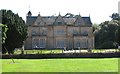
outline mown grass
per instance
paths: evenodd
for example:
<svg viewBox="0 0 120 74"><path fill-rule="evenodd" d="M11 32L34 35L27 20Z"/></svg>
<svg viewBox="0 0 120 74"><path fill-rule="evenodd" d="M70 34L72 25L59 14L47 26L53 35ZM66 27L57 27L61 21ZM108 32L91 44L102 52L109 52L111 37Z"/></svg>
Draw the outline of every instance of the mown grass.
<svg viewBox="0 0 120 74"><path fill-rule="evenodd" d="M14 59L15 63L14 62L13 64L11 59L3 59L2 62L2 71L5 72L118 72L118 58L104 58L106 59L102 58L104 59Z"/></svg>

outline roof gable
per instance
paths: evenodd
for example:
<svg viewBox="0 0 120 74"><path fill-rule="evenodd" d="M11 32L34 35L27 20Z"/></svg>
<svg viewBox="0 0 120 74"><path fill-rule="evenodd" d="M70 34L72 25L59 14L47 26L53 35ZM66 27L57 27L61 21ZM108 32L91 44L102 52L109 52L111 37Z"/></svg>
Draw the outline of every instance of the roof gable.
<svg viewBox="0 0 120 74"><path fill-rule="evenodd" d="M54 24L55 25L65 25L65 22L61 15L59 13L59 16L55 19Z"/></svg>
<svg viewBox="0 0 120 74"><path fill-rule="evenodd" d="M26 25L29 26L38 26L51 25L69 25L82 26L92 26L92 23L90 17L81 17L80 15L72 16L74 17L69 17L61 16L60 14L57 16L40 16L40 14L37 16L27 16L26 19L27 17L26 21Z"/></svg>
<svg viewBox="0 0 120 74"><path fill-rule="evenodd" d="M34 23L34 24L31 25L33 26L41 26L45 25L45 23L40 15L40 13Z"/></svg>
<svg viewBox="0 0 120 74"><path fill-rule="evenodd" d="M74 21L75 26L85 25L85 23L83 19L80 15L78 15L75 22Z"/></svg>

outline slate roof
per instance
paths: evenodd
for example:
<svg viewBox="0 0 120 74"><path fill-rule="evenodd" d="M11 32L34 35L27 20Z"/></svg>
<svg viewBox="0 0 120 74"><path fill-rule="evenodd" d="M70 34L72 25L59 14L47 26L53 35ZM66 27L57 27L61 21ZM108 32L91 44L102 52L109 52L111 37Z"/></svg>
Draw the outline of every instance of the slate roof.
<svg viewBox="0 0 120 74"><path fill-rule="evenodd" d="M52 24L56 21L54 20L59 16L41 16L41 17L45 23L49 25L54 25ZM77 17L68 17L62 16L62 17L65 22L65 23L69 25L70 24L72 24L76 21ZM27 25L32 25L36 20L38 16L27 16L26 26ZM82 17L82 19L83 19L85 24L89 26L92 26L92 23L90 17Z"/></svg>

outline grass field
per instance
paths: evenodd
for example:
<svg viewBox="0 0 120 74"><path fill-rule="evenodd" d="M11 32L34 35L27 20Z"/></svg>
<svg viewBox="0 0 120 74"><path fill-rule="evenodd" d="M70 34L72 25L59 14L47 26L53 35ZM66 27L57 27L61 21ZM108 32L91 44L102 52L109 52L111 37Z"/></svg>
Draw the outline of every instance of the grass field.
<svg viewBox="0 0 120 74"><path fill-rule="evenodd" d="M118 72L118 58L107 58L103 59L105 58L99 59L84 59L80 58L78 59L15 59L13 60L17 63L12 63L12 60L10 59L3 59L2 62L2 72Z"/></svg>

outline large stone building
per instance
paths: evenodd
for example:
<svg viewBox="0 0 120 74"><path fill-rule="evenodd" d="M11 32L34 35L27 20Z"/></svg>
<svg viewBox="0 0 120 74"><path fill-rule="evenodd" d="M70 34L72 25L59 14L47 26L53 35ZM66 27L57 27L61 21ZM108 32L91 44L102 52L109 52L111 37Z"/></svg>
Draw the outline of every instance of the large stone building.
<svg viewBox="0 0 120 74"><path fill-rule="evenodd" d="M32 16L32 13L29 11L26 18L27 18L26 23L26 24L28 28L28 37L25 42L25 49L45 49L43 48L48 49L61 49L65 48L70 49L76 49L80 48L85 49L90 49L94 48L94 38L90 16L88 17L81 17L79 13L79 15L73 15L69 13L64 16L61 16L60 14L57 16L41 16L39 13L38 16Z"/></svg>

